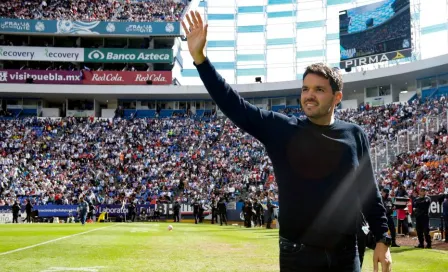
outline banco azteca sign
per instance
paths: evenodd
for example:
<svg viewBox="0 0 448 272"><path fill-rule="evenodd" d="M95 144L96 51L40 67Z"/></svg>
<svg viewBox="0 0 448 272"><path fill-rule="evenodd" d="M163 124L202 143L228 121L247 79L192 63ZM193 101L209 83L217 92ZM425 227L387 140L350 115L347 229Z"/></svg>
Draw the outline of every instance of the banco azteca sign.
<svg viewBox="0 0 448 272"><path fill-rule="evenodd" d="M97 49L84 49L85 62L110 63L173 63L173 51L170 49L115 49L99 48Z"/></svg>

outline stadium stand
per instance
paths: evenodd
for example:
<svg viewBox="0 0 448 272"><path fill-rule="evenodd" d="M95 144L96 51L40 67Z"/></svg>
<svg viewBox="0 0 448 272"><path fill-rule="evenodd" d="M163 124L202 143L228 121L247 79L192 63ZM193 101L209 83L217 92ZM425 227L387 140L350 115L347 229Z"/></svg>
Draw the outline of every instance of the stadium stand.
<svg viewBox="0 0 448 272"><path fill-rule="evenodd" d="M90 1L80 0L30 0L26 1L18 0L0 2L0 17L20 19L74 20L79 21L174 21L178 21L186 5L184 1L177 3L173 1L157 0L149 0L136 3L129 3L121 1L109 0L94 0Z"/></svg>
<svg viewBox="0 0 448 272"><path fill-rule="evenodd" d="M155 199L162 202L179 198L185 204L198 197L209 201L217 193L225 194L230 199L238 200L244 196L262 195L277 199L277 187L271 163L262 145L256 140L239 129L229 120L213 116L190 116L184 111L173 117L167 112L147 118L134 111L122 119L64 118L59 120L30 118L3 118L0 122L0 138L5 139L0 146L0 175L3 181L0 205L11 204L16 197L22 200L30 196L35 204L75 204L82 191L93 203L118 204L123 196L136 198L140 204L149 203ZM400 185L405 185L409 193L422 186L429 186L431 194L443 193L448 179L448 138L446 122L442 122L436 134L421 133L417 149L397 155L397 158L378 172L379 184L395 191ZM446 114L448 105L444 95L439 98L425 101L415 100L410 104L393 104L377 107L362 106L358 109L338 111L338 118L361 125L368 134L373 147L389 140L394 140L404 133L418 135L418 125L431 115ZM300 116L299 107L295 106L276 109L281 112Z"/></svg>
<svg viewBox="0 0 448 272"><path fill-rule="evenodd" d="M61 120L22 118L1 120L0 137L6 140L1 143L0 173L3 190L1 199L9 203L15 198L29 196L37 203L55 203L59 204L76 203L81 191L95 197L94 202L111 204L116 202L120 194L135 195L143 204L156 196L162 201L173 196L173 192L178 192L179 182L185 182L185 190L180 193L180 197L189 197L200 188L198 181L208 180L215 166L212 158L205 158L206 151L220 131L222 121L213 118L205 120L181 119L130 119L100 120L68 118Z"/></svg>
<svg viewBox="0 0 448 272"><path fill-rule="evenodd" d="M36 118L36 109L9 109L0 111L0 206L10 205L18 198L24 205L24 200L30 198L34 204L76 204L80 195L85 195L94 204L120 204L123 197L134 199L140 204L148 204L154 201L170 202L174 199L180 199L182 203L189 203L196 198L205 199L208 203L216 194L224 194L228 199L239 200L249 196L268 196L274 200L278 200L277 189L273 168L264 148L260 143L225 118L219 118L210 110L197 110L194 116L187 111L170 109L152 110L124 109L123 118L103 119L66 117L59 119ZM417 142L417 148L398 154L396 159L381 165L377 175L380 185L392 189L392 197L399 185L405 185L409 195L422 186L429 186L431 194L447 193L448 169L448 138L446 121L439 123L435 133L420 132L422 126L430 116L447 115L448 104L445 98L448 94L448 87L435 87L422 91L421 99L375 107L367 104L353 110L341 110L337 112L337 118L360 125L367 133L373 149L387 142L398 142L405 135ZM12 0L0 3L0 17L23 19L56 20L161 22L166 21L179 21L186 6L186 1L149 0L145 1L83 0L26 0ZM347 16L342 23L350 34L344 33L344 48L357 48L357 56L402 49L402 43L396 43L397 37L405 38L409 31L406 27L411 19L409 13L399 11L410 1L390 1L374 15L373 22L376 27L366 31L366 18ZM38 62L25 64L19 69L80 70L87 68L64 63L46 68ZM272 106L273 111L304 118L300 106ZM27 45L25 40L20 44L3 39L1 45ZM127 66L119 71L134 70L133 66Z"/></svg>
<svg viewBox="0 0 448 272"><path fill-rule="evenodd" d="M150 1L143 1L128 3L126 3L118 14L117 19L120 20L141 22L150 21L179 21L186 5L182 2L177 3L173 1L157 0L152 0Z"/></svg>

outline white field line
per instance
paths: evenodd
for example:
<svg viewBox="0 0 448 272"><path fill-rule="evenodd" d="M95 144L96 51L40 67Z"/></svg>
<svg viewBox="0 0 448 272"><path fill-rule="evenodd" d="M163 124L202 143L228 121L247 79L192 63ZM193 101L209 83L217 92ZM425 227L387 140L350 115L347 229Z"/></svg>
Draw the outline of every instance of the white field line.
<svg viewBox="0 0 448 272"><path fill-rule="evenodd" d="M81 235L96 231L114 226L117 224L113 224L115 225L107 226L103 227L75 234L67 236L62 237L44 242L29 246L1 253L0 252L0 256L6 255L17 252L33 248L43 245L66 239Z"/></svg>

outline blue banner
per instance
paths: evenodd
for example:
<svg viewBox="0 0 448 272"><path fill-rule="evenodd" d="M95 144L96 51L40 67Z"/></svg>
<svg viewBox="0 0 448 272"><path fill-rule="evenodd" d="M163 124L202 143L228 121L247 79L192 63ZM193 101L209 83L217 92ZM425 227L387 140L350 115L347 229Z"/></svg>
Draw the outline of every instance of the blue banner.
<svg viewBox="0 0 448 272"><path fill-rule="evenodd" d="M0 206L0 213L12 213L12 207L10 206Z"/></svg>
<svg viewBox="0 0 448 272"><path fill-rule="evenodd" d="M65 217L69 216L69 214L76 217L78 213L77 210L78 205L38 205L33 207L33 209L38 211L39 217ZM24 210L24 208L22 205L22 210Z"/></svg>
<svg viewBox="0 0 448 272"><path fill-rule="evenodd" d="M180 22L118 22L96 21L89 22L62 20L36 20L14 19L0 18L0 33L44 34L67 35L87 35L110 36L168 36L180 36Z"/></svg>
<svg viewBox="0 0 448 272"><path fill-rule="evenodd" d="M54 205L50 204L48 205L37 205L33 207L33 210L37 210L40 217L68 217L69 215L77 217L78 213L77 209L78 205ZM120 205L108 205L102 204L100 205L94 205L95 210L93 215L98 216L103 212L107 212L111 217L128 216L128 203L124 206ZM172 219L173 213L173 203L164 203L157 205L136 205L137 216L144 211L149 214L151 209L155 209L159 211L161 216L165 218L167 216ZM237 202L234 209L228 207L227 212L228 220L233 221L241 221L241 215L243 203L241 202ZM193 218L193 206L186 204L181 204L181 216L185 219ZM0 213L12 213L11 206L2 206L0 209ZM210 213L210 207L207 206L203 216L208 216ZM21 212L25 214L25 205L21 205ZM276 202L271 202L275 205L279 204ZM265 211L265 216L267 215L267 211Z"/></svg>
<svg viewBox="0 0 448 272"><path fill-rule="evenodd" d="M71 215L76 217L78 212L77 211L77 205L35 205L37 206L33 206L33 210L37 210L39 213L39 217L68 217L70 213ZM0 207L0 213L12 213L12 207L10 206L4 206ZM25 205L21 205L21 214L25 214Z"/></svg>

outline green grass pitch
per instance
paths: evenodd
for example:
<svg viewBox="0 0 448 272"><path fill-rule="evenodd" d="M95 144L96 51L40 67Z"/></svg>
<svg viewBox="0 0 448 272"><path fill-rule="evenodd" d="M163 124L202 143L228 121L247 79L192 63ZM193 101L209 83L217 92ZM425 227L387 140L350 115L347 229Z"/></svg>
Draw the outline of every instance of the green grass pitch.
<svg viewBox="0 0 448 272"><path fill-rule="evenodd" d="M209 224L196 225L187 223L173 224L174 231L167 231L168 223L148 223L89 224L84 227L78 224L40 224L0 225L0 272L17 271L49 272L62 271L121 271L130 271L134 272L145 271L245 271L278 271L278 230L254 229L246 229L234 226L223 227ZM393 271L419 271L444 272L448 271L448 251L422 250L406 247L392 248L393 256ZM373 253L369 250L366 255L366 263L363 271L373 271L371 259Z"/></svg>

